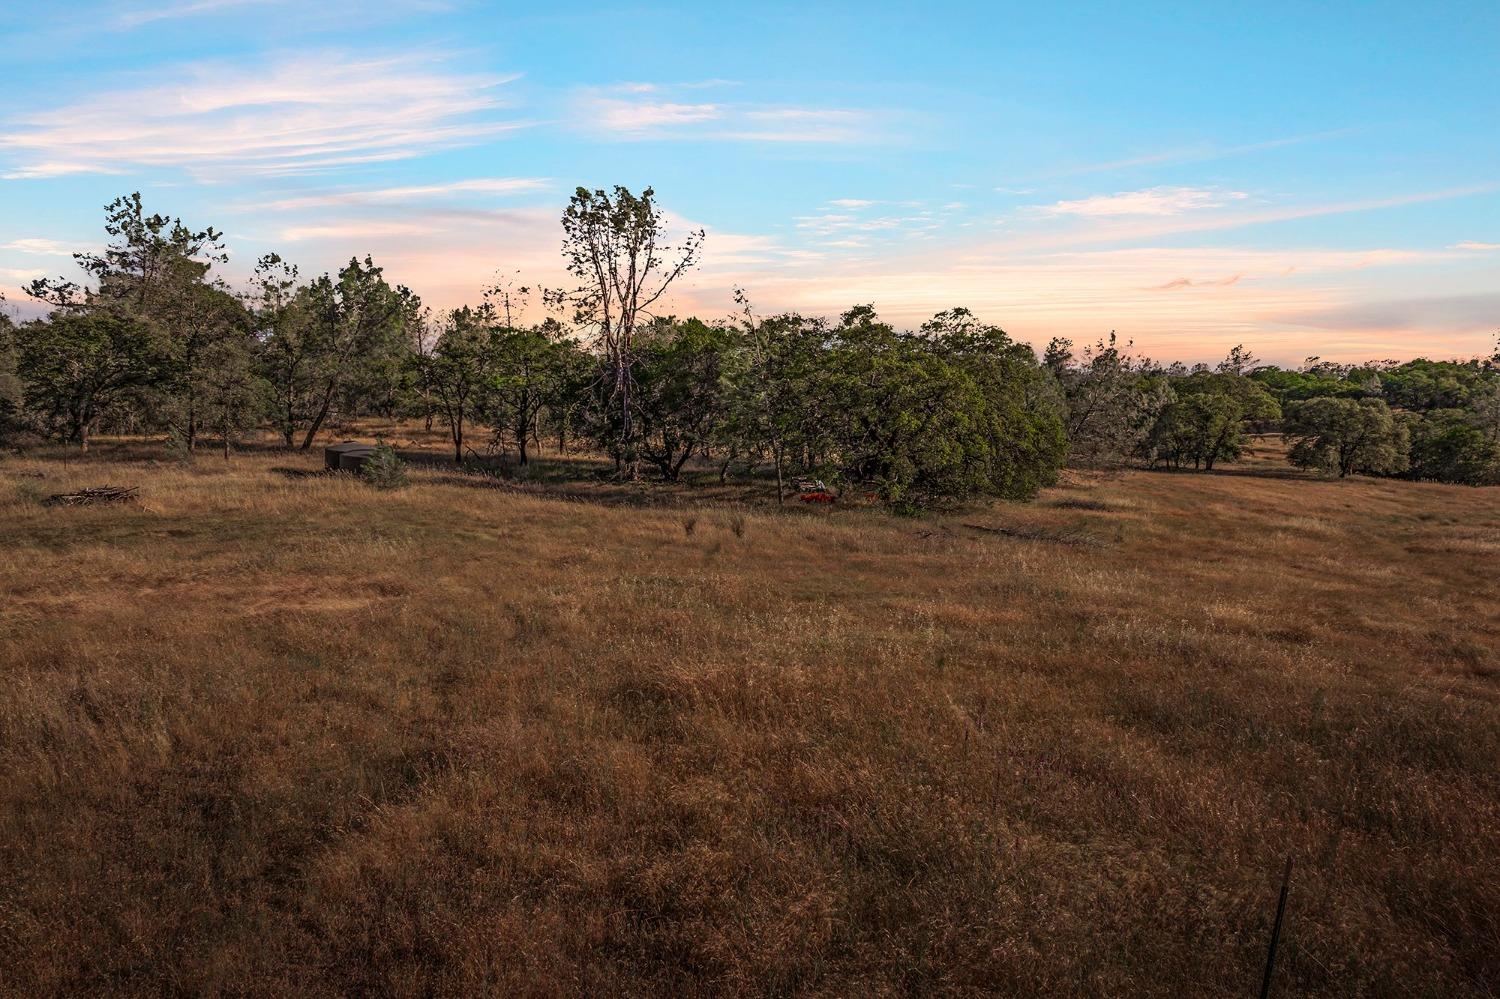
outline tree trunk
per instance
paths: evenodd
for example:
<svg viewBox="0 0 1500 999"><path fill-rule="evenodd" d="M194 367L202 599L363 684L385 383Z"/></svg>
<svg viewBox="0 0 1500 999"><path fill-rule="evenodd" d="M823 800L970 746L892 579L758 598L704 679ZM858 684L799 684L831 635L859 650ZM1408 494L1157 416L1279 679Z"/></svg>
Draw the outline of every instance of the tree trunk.
<svg viewBox="0 0 1500 999"><path fill-rule="evenodd" d="M324 393L320 409L308 430L301 446L302 451L309 451L317 433L320 429L331 407L331 402L337 385L330 382Z"/></svg>

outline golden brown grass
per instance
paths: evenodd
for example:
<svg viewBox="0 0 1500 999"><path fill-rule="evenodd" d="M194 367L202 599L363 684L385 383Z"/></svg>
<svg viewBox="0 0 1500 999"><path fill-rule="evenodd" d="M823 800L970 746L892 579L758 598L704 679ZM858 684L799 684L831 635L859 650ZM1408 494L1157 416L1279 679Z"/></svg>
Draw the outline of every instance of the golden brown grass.
<svg viewBox="0 0 1500 999"><path fill-rule="evenodd" d="M1296 859L1278 995L1495 994L1500 975L1500 496L1494 491L1368 480L1319 481L1284 473L1268 459L1237 475L1076 474L1035 503L911 521L870 513L568 503L436 469L415 470L410 489L380 494L346 478L292 477L317 459L268 453L178 467L102 449L84 461L63 452L0 462L0 987L10 993L824 994L1229 995L1257 987L1283 858ZM139 506L48 510L38 497L103 481L141 485Z"/></svg>

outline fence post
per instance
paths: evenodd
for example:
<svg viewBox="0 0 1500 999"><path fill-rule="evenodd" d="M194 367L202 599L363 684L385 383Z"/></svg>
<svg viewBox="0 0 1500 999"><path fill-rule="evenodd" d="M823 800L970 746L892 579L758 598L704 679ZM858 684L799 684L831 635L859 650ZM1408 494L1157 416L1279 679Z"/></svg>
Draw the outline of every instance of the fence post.
<svg viewBox="0 0 1500 999"><path fill-rule="evenodd" d="M1292 857L1288 856L1281 885L1260 995L1260 999L1269 999L1274 973L1278 947L1288 895L1289 885L1293 864Z"/></svg>

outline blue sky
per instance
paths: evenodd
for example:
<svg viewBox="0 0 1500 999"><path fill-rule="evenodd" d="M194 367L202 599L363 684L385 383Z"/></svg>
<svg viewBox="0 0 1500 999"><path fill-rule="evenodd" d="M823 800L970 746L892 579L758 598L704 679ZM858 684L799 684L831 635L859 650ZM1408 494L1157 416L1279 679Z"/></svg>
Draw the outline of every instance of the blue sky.
<svg viewBox="0 0 1500 999"><path fill-rule="evenodd" d="M66 251L98 245L102 205L116 194L141 189L150 207L227 231L237 280L260 253L276 249L312 274L368 252L437 307L473 300L496 273L557 282L560 209L574 185L654 185L678 230L707 228L704 266L681 288L673 307L713 317L730 311L732 286L745 285L759 309L829 314L866 300L904 325L960 303L1038 346L1055 334L1086 342L1113 329L1160 359L1209 360L1241 340L1270 360L1472 355L1488 348L1500 317L1500 3L1399 3L1064 3L543 5L397 0L387 3L196 0L60 5L22 2L0 10L9 79L0 128L0 287L15 305L29 276L70 270Z"/></svg>

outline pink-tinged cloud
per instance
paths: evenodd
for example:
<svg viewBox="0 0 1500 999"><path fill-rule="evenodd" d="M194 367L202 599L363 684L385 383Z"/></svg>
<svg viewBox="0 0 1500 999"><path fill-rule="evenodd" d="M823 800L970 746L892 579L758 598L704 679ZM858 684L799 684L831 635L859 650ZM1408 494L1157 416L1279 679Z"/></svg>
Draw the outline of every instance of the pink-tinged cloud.
<svg viewBox="0 0 1500 999"><path fill-rule="evenodd" d="M302 211L342 206L383 205L440 200L459 195L484 195L502 197L546 191L553 182L538 178L478 178L440 184L418 185L362 190L328 191L272 200L255 206L260 211Z"/></svg>
<svg viewBox="0 0 1500 999"><path fill-rule="evenodd" d="M1247 199L1248 195L1238 191L1222 192L1211 189L1180 187L1157 187L1150 189L1096 196L1070 201L1065 200L1037 209L1041 214L1056 216L1077 216L1095 218L1130 216L1170 216L1221 207L1231 202Z"/></svg>
<svg viewBox="0 0 1500 999"><path fill-rule="evenodd" d="M0 156L11 179L156 168L181 169L198 178L304 173L353 164L398 160L493 138L526 123L502 118L498 87L514 77L454 72L435 59L411 56L359 57L328 53L288 58L266 64L200 64L168 71L146 86L111 89L53 110L21 114L0 136Z"/></svg>

